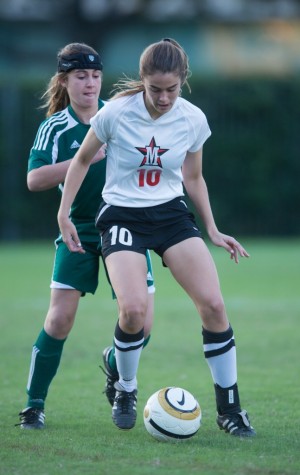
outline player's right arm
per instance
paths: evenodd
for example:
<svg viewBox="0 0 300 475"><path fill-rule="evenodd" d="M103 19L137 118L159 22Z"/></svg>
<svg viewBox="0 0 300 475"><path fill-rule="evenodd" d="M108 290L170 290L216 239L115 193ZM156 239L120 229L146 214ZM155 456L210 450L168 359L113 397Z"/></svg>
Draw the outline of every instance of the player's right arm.
<svg viewBox="0 0 300 475"><path fill-rule="evenodd" d="M71 162L71 159L62 162L49 165L44 165L38 168L32 170L28 172L27 177L27 185L29 190L35 192L43 191L48 190L57 186L64 181L69 167Z"/></svg>
<svg viewBox="0 0 300 475"><path fill-rule="evenodd" d="M87 173L93 158L97 152L104 144L98 140L92 128L90 128L78 151L72 160L67 173L64 186L60 207L58 213L58 222L63 239L70 251L75 252L84 253L75 227L69 218L69 211L77 193Z"/></svg>
<svg viewBox="0 0 300 475"><path fill-rule="evenodd" d="M50 189L56 187L65 181L65 178L70 165L72 158L63 162L56 163L52 164L46 164L38 168L33 169L27 173L27 185L29 190L33 192L45 191ZM93 159L91 163L95 163L104 158L105 156L105 145L98 150Z"/></svg>

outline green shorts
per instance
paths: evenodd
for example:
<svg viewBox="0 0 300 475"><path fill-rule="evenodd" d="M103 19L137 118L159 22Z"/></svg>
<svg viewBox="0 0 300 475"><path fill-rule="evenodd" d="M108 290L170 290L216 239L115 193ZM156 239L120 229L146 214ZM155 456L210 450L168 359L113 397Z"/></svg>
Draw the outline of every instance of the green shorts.
<svg viewBox="0 0 300 475"><path fill-rule="evenodd" d="M59 238L55 241L56 251L52 276L50 287L54 289L75 289L79 291L84 295L88 293L94 294L98 286L100 259L104 265L101 254L101 245L97 242L83 242L83 247L87 253L83 254L75 253L70 252L64 242ZM152 266L150 253L148 250L146 256L148 269L147 276L148 293L154 293L155 291ZM108 275L105 267L106 277Z"/></svg>

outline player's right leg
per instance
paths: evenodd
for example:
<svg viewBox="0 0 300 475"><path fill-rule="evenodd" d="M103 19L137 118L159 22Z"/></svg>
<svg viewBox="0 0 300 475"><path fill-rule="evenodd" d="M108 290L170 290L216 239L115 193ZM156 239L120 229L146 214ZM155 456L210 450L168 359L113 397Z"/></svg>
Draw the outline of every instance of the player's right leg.
<svg viewBox="0 0 300 475"><path fill-rule="evenodd" d="M119 319L115 329L114 340L116 359L119 376L119 380L115 384L116 394L112 410L112 419L116 426L121 429L130 429L135 425L136 417L137 387L137 381L136 376L138 368L139 360L144 341L144 327L147 310L148 298L148 294L146 281L147 269L146 260L144 255L137 252L127 251L119 251L109 254L106 258L106 263L110 278L111 283L117 297L119 308Z"/></svg>
<svg viewBox="0 0 300 475"><path fill-rule="evenodd" d="M20 412L20 427L26 429L40 429L44 427L45 412L44 414L45 402L49 387L58 369L60 362L64 344L68 335L72 328L81 292L74 290L52 289L49 309L45 321L44 326L33 346L31 357L27 388L28 398L26 408Z"/></svg>
<svg viewBox="0 0 300 475"><path fill-rule="evenodd" d="M51 293L49 309L45 320L44 327L40 333L33 347L31 358L27 389L28 398L27 406L20 414L20 427L28 429L44 427L44 409L49 387L58 369L65 341L72 328L81 295L87 292L95 293L98 280L98 265L99 257L97 253L97 243L89 243L87 253L81 256L69 252L66 246L62 241L58 239L51 285Z"/></svg>
<svg viewBox="0 0 300 475"><path fill-rule="evenodd" d="M105 394L110 405L113 406L114 401L116 393L115 382L119 380L119 374L117 368L115 353L115 348L114 344L105 348L102 354L104 368L100 366L106 376L105 388L103 392ZM154 294L148 294L148 302L147 311L144 328L144 338L143 349L148 345L150 338L150 332L153 324L154 308Z"/></svg>
<svg viewBox="0 0 300 475"><path fill-rule="evenodd" d="M105 388L103 392L106 396L109 403L112 407L114 402L116 391L114 384L119 378L119 373L118 373L115 355L115 348L113 343L112 345L104 349L102 354L104 369L101 365L100 367L106 376ZM144 327L144 338L143 350L148 345L150 338L154 315L154 297L155 289L150 251L147 251L146 257L147 259L147 276L148 298L147 310ZM115 298L114 291L113 293Z"/></svg>

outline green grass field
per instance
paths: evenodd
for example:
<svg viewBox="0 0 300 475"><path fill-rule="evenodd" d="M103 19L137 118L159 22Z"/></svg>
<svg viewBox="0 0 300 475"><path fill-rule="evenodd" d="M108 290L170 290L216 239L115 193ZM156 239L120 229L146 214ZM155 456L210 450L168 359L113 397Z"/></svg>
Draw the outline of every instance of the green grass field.
<svg viewBox="0 0 300 475"><path fill-rule="evenodd" d="M215 422L214 392L209 370L202 353L201 323L192 304L170 275L168 270L161 267L159 259L153 256L156 285L156 303L155 322L150 343L142 355L138 376L139 386L138 417L137 426L130 432L117 431L111 420L110 408L102 392L105 379L99 368L101 350L111 342L116 319L116 308L102 270L100 275L101 283L96 295L83 297L72 333L66 343L60 369L50 389L46 409L46 429L42 431L23 431L13 425L18 421L17 415L26 403L25 389L32 345L42 326L49 302L49 282L52 266L53 248L51 243L36 243L20 245L0 245L1 271L1 356L0 360L1 382L0 410L1 414L0 475L115 475L182 475L191 474L214 475L300 475L300 420L299 399L300 335L299 325L300 307L300 240L266 241L242 240L252 257L235 266L223 250L214 248L212 252L216 261L229 317L235 332L238 354L239 384L242 406L247 409L258 435L252 440L240 440L226 434L218 429ZM156 441L145 430L142 416L144 404L149 396L162 386L183 386L196 396L202 408L202 425L196 437L183 444L167 444Z"/></svg>

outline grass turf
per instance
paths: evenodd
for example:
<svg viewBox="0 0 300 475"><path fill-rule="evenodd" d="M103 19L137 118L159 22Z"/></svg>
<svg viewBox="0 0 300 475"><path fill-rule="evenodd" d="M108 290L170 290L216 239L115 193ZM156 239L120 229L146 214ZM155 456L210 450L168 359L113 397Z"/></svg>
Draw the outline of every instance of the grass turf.
<svg viewBox="0 0 300 475"><path fill-rule="evenodd" d="M299 284L300 240L248 240L244 244L252 256L235 266L222 249L211 248L218 268L223 292L230 320L235 332L238 354L239 383L242 406L248 410L251 420L258 434L256 438L249 440L236 439L218 430L215 421L214 391L210 374L202 353L201 323L192 303L171 277L168 270L161 267L159 259L153 255L156 286L156 301L155 322L150 342L142 355L139 371L138 420L134 430L127 432L117 431L111 420L110 408L102 392L105 378L99 369L101 350L111 342L116 319L116 307L102 271L96 296L86 296L81 301L75 325L66 343L60 369L51 386L46 407L46 429L42 431L23 431L13 425L18 421L17 414L26 404L25 391L31 348L42 326L49 302L49 282L54 251L51 243L35 243L19 245L1 244L0 249L2 275L1 294L1 347L0 370L2 380L0 406L1 420L0 475L116 474L125 475L184 475L190 473L209 475L300 475L299 384L299 325L300 303ZM203 414L201 428L195 437L183 444L164 444L152 439L143 427L142 410L148 397L159 388L170 385L182 386L194 394L200 402Z"/></svg>

